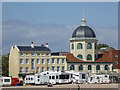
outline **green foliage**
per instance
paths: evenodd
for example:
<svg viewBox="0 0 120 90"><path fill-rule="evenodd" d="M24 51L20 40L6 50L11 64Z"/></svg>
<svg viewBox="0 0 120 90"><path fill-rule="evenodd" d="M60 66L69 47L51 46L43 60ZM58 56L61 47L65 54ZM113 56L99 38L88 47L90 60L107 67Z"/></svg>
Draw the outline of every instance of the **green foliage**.
<svg viewBox="0 0 120 90"><path fill-rule="evenodd" d="M5 76L9 76L9 54L7 55L3 55L2 58L2 75Z"/></svg>
<svg viewBox="0 0 120 90"><path fill-rule="evenodd" d="M106 44L98 44L97 47L98 51L100 48L106 47L110 47Z"/></svg>

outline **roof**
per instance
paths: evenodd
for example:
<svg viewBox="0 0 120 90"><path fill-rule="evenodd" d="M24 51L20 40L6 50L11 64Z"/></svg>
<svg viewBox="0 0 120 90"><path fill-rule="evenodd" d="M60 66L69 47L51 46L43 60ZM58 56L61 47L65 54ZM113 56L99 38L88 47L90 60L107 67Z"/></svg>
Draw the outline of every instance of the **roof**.
<svg viewBox="0 0 120 90"><path fill-rule="evenodd" d="M48 47L42 46L34 46L34 48L33 48L30 46L17 46L20 51L51 51Z"/></svg>
<svg viewBox="0 0 120 90"><path fill-rule="evenodd" d="M103 62L101 63L105 62L109 62L112 63L113 62L111 58L107 55L101 54L103 55L99 55L100 57L95 61L84 61L76 57L71 53L62 52L62 55L65 55L66 57L67 62L80 62L87 63L85 62L89 63L87 62L93 62L97 63L98 62Z"/></svg>
<svg viewBox="0 0 120 90"><path fill-rule="evenodd" d="M72 38L78 38L85 37L92 38L90 37L95 38L96 38L96 36L94 32L90 27L86 26L78 26L80 27L76 28L72 35Z"/></svg>
<svg viewBox="0 0 120 90"><path fill-rule="evenodd" d="M66 57L67 62L85 62L75 57L74 56L72 53L62 52L62 55L65 55Z"/></svg>

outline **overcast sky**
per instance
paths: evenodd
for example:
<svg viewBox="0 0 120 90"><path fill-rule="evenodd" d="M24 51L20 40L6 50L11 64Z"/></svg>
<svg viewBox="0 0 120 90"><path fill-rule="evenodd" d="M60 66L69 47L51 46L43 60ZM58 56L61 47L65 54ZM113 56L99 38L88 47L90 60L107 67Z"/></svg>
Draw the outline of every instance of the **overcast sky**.
<svg viewBox="0 0 120 90"><path fill-rule="evenodd" d="M81 3L83 2L76 3L70 2L72 3L54 3L52 2L48 3L44 3L40 2L34 3L33 2L29 3L28 2L26 3L3 3L2 14L3 25L2 38L2 46L3 50L2 53L5 54L9 53L11 46L18 45L30 45L31 41L33 41L35 45L39 45L44 44L47 42L49 43L49 48L53 51L64 51L69 52L69 40L71 37L73 32L77 27L81 25L81 20L83 16L83 9L84 7L85 14L85 18L87 21L87 26L91 27L94 31L97 37L98 41L98 43L105 43L117 49L118 45L118 32L117 28L118 24L118 7L117 2L107 3L92 3L94 2L88 3Z"/></svg>

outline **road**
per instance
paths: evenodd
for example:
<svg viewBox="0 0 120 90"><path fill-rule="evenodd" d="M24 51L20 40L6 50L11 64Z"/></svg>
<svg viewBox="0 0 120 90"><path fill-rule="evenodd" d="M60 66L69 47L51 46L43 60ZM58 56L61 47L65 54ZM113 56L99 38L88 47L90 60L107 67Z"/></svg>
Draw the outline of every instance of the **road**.
<svg viewBox="0 0 120 90"><path fill-rule="evenodd" d="M48 87L45 85L41 85L37 86L33 85L17 86L6 87L2 87L2 90L62 90L60 89L65 90L78 90L78 85L80 86L80 89L79 90L118 90L119 86L120 87L118 84L64 84L60 85L53 85L53 87Z"/></svg>

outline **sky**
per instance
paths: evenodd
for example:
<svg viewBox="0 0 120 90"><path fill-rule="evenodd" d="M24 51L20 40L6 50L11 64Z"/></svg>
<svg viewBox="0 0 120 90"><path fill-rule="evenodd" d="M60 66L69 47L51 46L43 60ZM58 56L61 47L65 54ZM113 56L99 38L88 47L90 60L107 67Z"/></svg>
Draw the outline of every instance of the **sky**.
<svg viewBox="0 0 120 90"><path fill-rule="evenodd" d="M6 54L10 52L10 50L11 46L18 45L30 45L32 41L33 41L35 45L37 45L46 44L48 41L49 47L52 51L52 52L56 51L69 52L69 41L71 37L73 32L77 27L81 25L81 20L83 17L83 8L84 10L84 14L85 18L87 21L87 26L91 27L95 33L97 37L98 41L98 43L105 43L117 49L118 47L118 3L116 2L55 2L17 2L19 3L11 2L3 2L2 7L2 45L3 51L2 49L2 54Z"/></svg>

